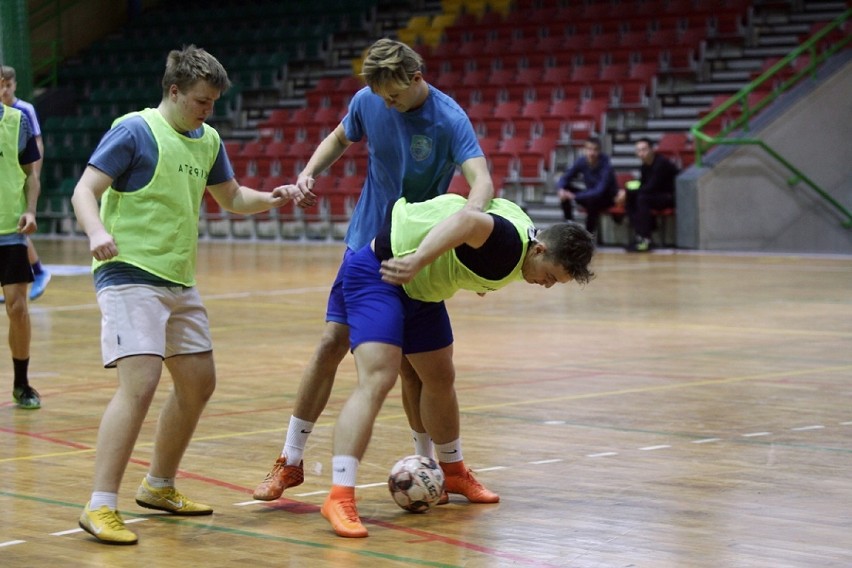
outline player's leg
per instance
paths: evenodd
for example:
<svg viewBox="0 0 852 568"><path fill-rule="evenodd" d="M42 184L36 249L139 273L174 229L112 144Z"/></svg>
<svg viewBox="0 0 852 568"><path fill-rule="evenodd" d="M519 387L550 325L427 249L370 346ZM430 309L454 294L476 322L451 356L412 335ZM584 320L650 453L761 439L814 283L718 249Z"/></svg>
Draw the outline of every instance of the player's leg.
<svg viewBox="0 0 852 568"><path fill-rule="evenodd" d="M434 450L431 438L423 424L420 412L420 402L422 385L419 377L410 364L407 358L403 358L400 370L402 402L411 430L414 443L414 454L434 458Z"/></svg>
<svg viewBox="0 0 852 568"><path fill-rule="evenodd" d="M499 495L485 488L474 476L470 469L465 465L461 446L460 433L459 408L454 386L454 370L452 362L452 345L437 351L407 355L422 379L421 408L424 425L434 441L436 454L440 465L445 475L445 492L464 495L469 501L476 503L495 503L499 501Z"/></svg>
<svg viewBox="0 0 852 568"><path fill-rule="evenodd" d="M134 544L138 541L135 533L127 529L117 509L117 495L123 475L160 378L162 367L162 358L156 355L140 355L121 358L117 363L118 377L118 389L106 408L99 427L96 447L93 492L79 519L79 525L102 542L109 544Z"/></svg>
<svg viewBox="0 0 852 568"><path fill-rule="evenodd" d="M350 328L350 343L355 359L359 382L339 413L334 432L332 469L333 483L331 492L320 510L340 537L367 537L367 531L361 522L356 508L354 491L359 463L364 454L371 436L375 419L388 393L396 381L402 358L402 340L405 317L405 295L401 288L382 282L379 270L380 262L371 249L365 248L352 256L345 271L346 293L346 312Z"/></svg>
<svg viewBox="0 0 852 568"><path fill-rule="evenodd" d="M182 355L166 358L166 365L174 381L174 385L166 400L158 420L154 450L148 474L143 479L136 493L136 503L143 507L170 512L179 515L207 515L213 512L212 507L192 501L175 488L175 479L179 465L207 402L215 390L215 367L212 352Z"/></svg>
<svg viewBox="0 0 852 568"><path fill-rule="evenodd" d="M47 286L51 279L51 273L41 263L35 246L31 239L27 238L28 259L33 272L34 278L29 295L30 301L35 300L42 296Z"/></svg>
<svg viewBox="0 0 852 568"><path fill-rule="evenodd" d="M420 408L423 424L434 442L437 458L445 474L445 490L450 493L462 494L472 502L483 503L493 503L499 501L499 496L479 483L464 463L460 437L460 422L458 401L454 387L455 375L453 360L452 329L444 304L422 304L415 314L406 320L404 352L422 382Z"/></svg>
<svg viewBox="0 0 852 568"><path fill-rule="evenodd" d="M2 275L3 293L6 299L5 310L9 319L8 332L8 340L14 369L13 398L19 408L28 409L38 409L41 405L40 395L29 383L28 373L31 339L31 324L27 299L27 286L32 280L32 274L27 261L25 247L21 245L0 246L0 267L3 271Z"/></svg>
<svg viewBox="0 0 852 568"><path fill-rule="evenodd" d="M343 295L342 275L348 257L354 253L347 249L329 296L325 328L315 352L303 372L298 389L293 413L290 418L284 444L278 457L264 479L256 488L253 494L254 499L269 501L280 498L286 488L300 485L304 480L303 454L309 437L315 424L328 402L334 383L338 366L349 350L349 329L346 323L346 313Z"/></svg>

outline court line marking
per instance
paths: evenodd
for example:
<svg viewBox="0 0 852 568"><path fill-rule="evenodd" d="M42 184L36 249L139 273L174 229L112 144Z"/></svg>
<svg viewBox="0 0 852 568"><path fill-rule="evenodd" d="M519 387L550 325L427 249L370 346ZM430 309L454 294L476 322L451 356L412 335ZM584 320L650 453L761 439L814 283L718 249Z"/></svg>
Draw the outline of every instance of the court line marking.
<svg viewBox="0 0 852 568"><path fill-rule="evenodd" d="M13 546L13 545L22 544L26 542L25 540L10 540L12 541L8 541L0 543L0 547Z"/></svg>
<svg viewBox="0 0 852 568"><path fill-rule="evenodd" d="M641 394L679 389L722 385L757 380L774 379L837 371L852 370L852 365L846 365L793 371L765 373L717 379L712 379L673 384L648 386L589 393L577 394L545 399L529 399L495 404L464 407L459 410L462 414L472 412L534 404L572 401L628 394ZM282 419L282 426L277 428L226 433L192 438L194 442L209 441L282 432L287 431ZM95 447L75 451L57 452L0 459L0 463L15 461L37 460L47 458L94 452ZM377 417L376 423L397 420L405 417L404 412ZM335 419L325 422L316 422L315 428L335 425ZM153 446L152 442L140 442L137 447Z"/></svg>
<svg viewBox="0 0 852 568"><path fill-rule="evenodd" d="M648 451L669 448L673 445L661 444L652 446L638 447L639 451ZM810 426L791 428L791 430L806 431L821 430L825 427L821 425L808 425ZM494 466L485 468L477 468L476 472L495 471L509 468L506 466ZM54 533L49 533L53 536L60 536L82 532L80 528ZM618 452L602 452L595 454L588 454L587 457L601 457L618 455ZM370 488L384 486L386 482L373 483L358 485L357 488ZM755 436L770 436L772 432L755 432L740 435L744 437ZM563 459L541 460L527 463L538 464L557 463L563 461ZM705 443L721 440L717 438L705 438L697 440L692 440L691 443ZM127 524L148 520L148 517L137 517L126 520ZM5 546L22 543L26 541L10 541L6 543L0 543L0 546ZM222 528L223 532L233 532L242 534L246 531ZM326 491L299 494L303 496L323 494L328 492ZM258 503L263 501L251 501L235 504L239 506ZM841 425L852 424L852 420L848 422L840 422ZM375 522L381 527L387 523ZM496 556L502 556L501 552L496 550Z"/></svg>
<svg viewBox="0 0 852 568"><path fill-rule="evenodd" d="M246 529L199 522L190 517L156 515L155 517L139 516L125 520L125 524L153 519L165 523L191 527L206 531L302 546L312 550L323 549L347 553L374 561L378 558L395 562L402 566L408 564L446 568L453 568L459 565L436 562L389 552L381 552L367 548L362 550L345 545L329 544L323 540L315 539L298 539ZM486 561L494 558L511 560L514 565L524 565L545 568L557 568L557 565L520 555L515 553L478 544L417 529L400 526L393 523L366 517L362 519L366 524L385 528L420 538L424 541L440 542L458 548L478 552L486 556ZM78 504L39 497L12 493L0 489L0 495L70 508L79 509ZM78 528L70 532L84 532ZM130 516L137 513L125 513Z"/></svg>

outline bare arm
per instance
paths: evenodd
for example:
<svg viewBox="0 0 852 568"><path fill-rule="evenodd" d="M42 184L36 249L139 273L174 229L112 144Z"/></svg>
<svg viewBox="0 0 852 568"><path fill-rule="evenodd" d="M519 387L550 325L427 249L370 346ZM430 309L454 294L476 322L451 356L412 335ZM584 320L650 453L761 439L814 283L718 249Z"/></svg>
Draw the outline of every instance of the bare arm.
<svg viewBox="0 0 852 568"><path fill-rule="evenodd" d="M113 238L106 230L99 216L99 199L111 184L113 180L110 176L89 165L84 171L75 188L71 201L78 221L89 238L90 250L94 258L98 260L107 260L116 256L118 251Z"/></svg>
<svg viewBox="0 0 852 568"><path fill-rule="evenodd" d="M260 212L284 205L295 195L295 186L290 185L277 187L271 192L260 191L244 186L239 185L234 178L225 182L207 187L214 199L224 208L229 211L242 214L251 214Z"/></svg>
<svg viewBox="0 0 852 568"><path fill-rule="evenodd" d="M315 176L331 166L336 160L340 158L352 143L346 136L342 122L318 145L305 167L298 176L296 184L297 192L294 196L297 205L301 207L311 206L316 203L317 196L313 193L314 181Z"/></svg>
<svg viewBox="0 0 852 568"><path fill-rule="evenodd" d="M381 272L383 281L395 284L403 284L411 281L421 269L428 265L444 253L463 244L476 248L481 247L492 233L495 222L490 215L468 208L463 208L432 228L413 254L391 259L382 262Z"/></svg>
<svg viewBox="0 0 852 568"><path fill-rule="evenodd" d="M27 206L26 210L19 219L18 226L18 232L25 234L30 234L36 231L37 227L35 216L37 206L37 202L40 191L40 181L37 174L37 168L33 162L32 164L23 165L22 168L26 174L26 178L25 182Z"/></svg>
<svg viewBox="0 0 852 568"><path fill-rule="evenodd" d="M490 201L494 198L494 189L492 179L488 169L487 162L484 157L477 157L465 161L461 166L461 170L471 188L468 198L468 201L465 207L472 210L481 211L485 209Z"/></svg>
<svg viewBox="0 0 852 568"><path fill-rule="evenodd" d="M42 136L35 137L37 147L39 151L40 157L33 165L36 177L40 179L40 176L43 164L44 158L44 146Z"/></svg>

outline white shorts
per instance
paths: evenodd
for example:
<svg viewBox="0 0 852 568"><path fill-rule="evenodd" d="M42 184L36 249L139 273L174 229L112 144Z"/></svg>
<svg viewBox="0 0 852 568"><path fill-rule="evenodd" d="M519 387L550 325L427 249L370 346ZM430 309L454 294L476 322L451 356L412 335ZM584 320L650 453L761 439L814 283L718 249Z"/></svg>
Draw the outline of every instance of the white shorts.
<svg viewBox="0 0 852 568"><path fill-rule="evenodd" d="M102 316L101 342L104 367L115 367L118 359L138 355L157 355L164 359L172 356L210 352L212 344L207 313L196 288L165 287L132 284L105 287L96 293Z"/></svg>

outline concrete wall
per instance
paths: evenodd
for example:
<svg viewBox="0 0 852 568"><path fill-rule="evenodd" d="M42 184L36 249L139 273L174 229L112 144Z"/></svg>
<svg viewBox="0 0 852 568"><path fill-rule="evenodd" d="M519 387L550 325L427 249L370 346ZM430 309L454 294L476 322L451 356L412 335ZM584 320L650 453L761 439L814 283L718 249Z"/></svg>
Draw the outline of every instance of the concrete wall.
<svg viewBox="0 0 852 568"><path fill-rule="evenodd" d="M678 178L678 205L677 234L679 247L709 250L829 253L852 254L852 228L842 226L848 219L824 200L805 183L787 184L792 174L760 146L723 146L708 154L704 168L691 168ZM778 101L763 114L746 136L761 139L848 210L852 212L852 54L848 51L824 66L817 80L809 79Z"/></svg>

